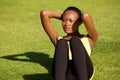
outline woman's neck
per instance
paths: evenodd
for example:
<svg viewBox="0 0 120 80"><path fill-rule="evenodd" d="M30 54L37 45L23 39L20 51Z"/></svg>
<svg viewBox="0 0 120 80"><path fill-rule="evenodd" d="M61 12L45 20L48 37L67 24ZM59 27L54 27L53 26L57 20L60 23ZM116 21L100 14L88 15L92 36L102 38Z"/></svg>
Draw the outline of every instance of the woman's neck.
<svg viewBox="0 0 120 80"><path fill-rule="evenodd" d="M70 37L75 36L81 36L81 35L78 31L70 34L67 34L67 36L72 36Z"/></svg>
<svg viewBox="0 0 120 80"><path fill-rule="evenodd" d="M64 37L64 39L69 40L74 36L82 37L82 35L78 32L74 32L76 33L68 34Z"/></svg>

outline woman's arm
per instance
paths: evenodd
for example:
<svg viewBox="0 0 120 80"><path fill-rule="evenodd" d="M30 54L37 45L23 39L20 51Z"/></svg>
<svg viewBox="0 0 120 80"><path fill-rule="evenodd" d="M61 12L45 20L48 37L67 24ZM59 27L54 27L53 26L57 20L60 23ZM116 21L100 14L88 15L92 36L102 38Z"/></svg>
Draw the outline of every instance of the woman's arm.
<svg viewBox="0 0 120 80"><path fill-rule="evenodd" d="M88 13L84 13L82 17L82 20L86 28L90 39L89 40L91 47L91 49L94 45L98 37L98 34L94 26L94 24L92 18Z"/></svg>
<svg viewBox="0 0 120 80"><path fill-rule="evenodd" d="M61 14L57 12L48 10L41 10L40 13L41 21L44 29L48 35L53 44L56 45L57 41L59 35L58 34L54 29L51 22L50 21L51 17L52 18L60 19L61 18Z"/></svg>

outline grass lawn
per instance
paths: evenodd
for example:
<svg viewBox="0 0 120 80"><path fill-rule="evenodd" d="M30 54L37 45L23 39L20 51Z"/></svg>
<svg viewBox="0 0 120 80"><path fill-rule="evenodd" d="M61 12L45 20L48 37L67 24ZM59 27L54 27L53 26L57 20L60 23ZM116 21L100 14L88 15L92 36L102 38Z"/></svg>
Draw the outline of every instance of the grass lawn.
<svg viewBox="0 0 120 80"><path fill-rule="evenodd" d="M52 80L52 77L50 76L51 72L51 65L54 52L54 48L46 34L43 29L39 18L39 14L40 10L45 9L55 10L61 12L67 7L72 5L80 8L83 12L87 12L91 14L93 18L95 25L96 28L99 34L99 38L95 46L91 55L91 58L94 64L95 69L95 73L93 79L94 80L119 80L120 78L120 62L119 64L120 58L120 30L120 16L119 18L120 12L120 0L57 0L53 1L47 0L0 0L0 80ZM60 21L52 20L53 23L60 35L64 35L64 32L60 30L62 30ZM83 24L80 29L81 33L86 33L85 29Z"/></svg>

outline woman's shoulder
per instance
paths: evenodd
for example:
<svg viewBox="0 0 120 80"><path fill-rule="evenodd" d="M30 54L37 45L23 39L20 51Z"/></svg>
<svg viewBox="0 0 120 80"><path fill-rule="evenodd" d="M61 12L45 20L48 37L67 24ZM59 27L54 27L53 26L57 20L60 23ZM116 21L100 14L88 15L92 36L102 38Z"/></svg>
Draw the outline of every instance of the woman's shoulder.
<svg viewBox="0 0 120 80"><path fill-rule="evenodd" d="M89 36L90 35L84 35L81 39L82 42L85 43L89 44L92 50L93 46L93 42Z"/></svg>
<svg viewBox="0 0 120 80"><path fill-rule="evenodd" d="M62 36L58 36L57 40L63 39L63 37Z"/></svg>

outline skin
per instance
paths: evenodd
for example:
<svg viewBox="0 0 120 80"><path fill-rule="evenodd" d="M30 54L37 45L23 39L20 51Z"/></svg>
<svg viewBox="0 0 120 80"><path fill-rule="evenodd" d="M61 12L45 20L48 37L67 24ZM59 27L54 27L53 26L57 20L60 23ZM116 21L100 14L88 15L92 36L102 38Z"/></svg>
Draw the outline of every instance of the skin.
<svg viewBox="0 0 120 80"><path fill-rule="evenodd" d="M63 29L67 35L67 36L75 34L77 32L78 32L79 21L78 23L77 19L79 18L78 15L79 14L77 14L73 11L72 10L70 11L65 12L65 14L63 16L62 25Z"/></svg>
<svg viewBox="0 0 120 80"><path fill-rule="evenodd" d="M65 12L63 16L62 22L62 26L65 33L66 33L66 37L65 35L64 39L69 40L73 37L71 36L77 36L81 39L82 38L80 32L78 30L79 25L81 25L83 23L85 26L89 36L88 38L90 45L91 49L92 49L98 37L98 34L94 26L94 24L92 18L88 13L84 13L82 17L82 23L77 20L78 18L78 14L75 12L71 10L69 10ZM53 26L51 22L50 21L51 18L55 18L59 20L60 20L62 14L54 11L48 10L41 10L40 13L41 21L44 29L48 35L53 44L56 45L58 38L60 35L55 31Z"/></svg>

